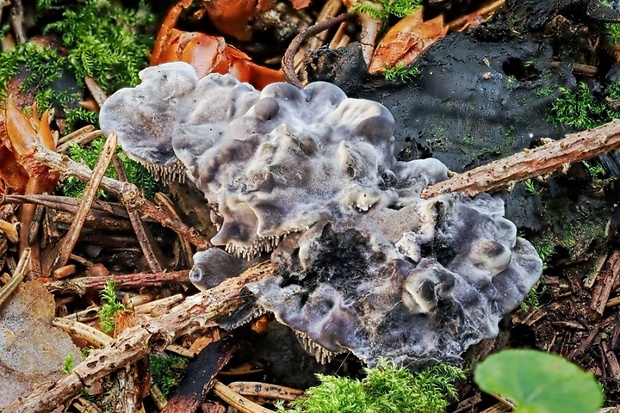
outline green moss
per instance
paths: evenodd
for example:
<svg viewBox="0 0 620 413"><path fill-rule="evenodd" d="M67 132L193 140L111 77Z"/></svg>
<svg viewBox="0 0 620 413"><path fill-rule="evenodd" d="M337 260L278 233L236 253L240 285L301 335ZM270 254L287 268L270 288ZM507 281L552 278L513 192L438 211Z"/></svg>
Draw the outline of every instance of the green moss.
<svg viewBox="0 0 620 413"><path fill-rule="evenodd" d="M605 99L594 97L586 83L581 82L574 91L560 87L561 96L553 102L551 110L551 119L552 121L576 128L581 130L595 127L607 122L614 118L618 117L620 113L609 104ZM606 92L610 95L620 95L620 86L617 84L613 84L608 87Z"/></svg>
<svg viewBox="0 0 620 413"><path fill-rule="evenodd" d="M462 369L446 364L438 364L415 374L404 368L398 367L385 360L380 360L378 367L365 369L366 377L360 381L344 377L318 375L321 385L308 389L305 397L291 403L290 410L279 406L278 412L332 413L336 412L359 413L396 413L405 412L438 413L445 412L450 400L457 400L458 394L453 383L465 377Z"/></svg>
<svg viewBox="0 0 620 413"><path fill-rule="evenodd" d="M352 7L350 11L353 12L357 11L368 14L376 18L387 21L391 14L392 15L402 18L411 14L422 5L422 0L376 0L371 2L358 3Z"/></svg>
<svg viewBox="0 0 620 413"><path fill-rule="evenodd" d="M45 28L45 33L54 33L61 37L63 44L68 50L67 61L78 82L82 82L85 76L93 77L105 92L111 93L123 87L136 85L139 81L138 72L148 65L148 54L154 42L153 36L143 34L147 25L154 21L154 16L142 0L137 10L113 6L111 1L103 0L82 0L75 2L67 2L60 0L38 0L39 9L44 13L47 9L65 7L61 20L50 24Z"/></svg>
<svg viewBox="0 0 620 413"><path fill-rule="evenodd" d="M142 190L147 198L152 199L156 191L160 189L160 185L144 167L136 162L128 158L126 154L118 147L116 153L123 165L129 182L133 183ZM105 144L105 137L99 137L84 147L78 145L74 143L70 143L68 153L69 157L75 161L83 163L92 169L95 165ZM85 182L73 177L67 177L63 183L63 191L66 196L80 198L85 187ZM106 172L106 176L115 179L119 178L112 164ZM105 198L106 194L102 191L98 194Z"/></svg>
<svg viewBox="0 0 620 413"><path fill-rule="evenodd" d="M69 354L65 356L65 357L62 370L61 371L65 374L69 374L73 369L75 364L75 360L73 354Z"/></svg>
<svg viewBox="0 0 620 413"><path fill-rule="evenodd" d="M100 324L106 334L113 331L115 327L114 316L117 313L127 311L126 307L117 299L115 289L115 284L114 280L109 280L100 294L102 301L102 306L99 312Z"/></svg>
<svg viewBox="0 0 620 413"><path fill-rule="evenodd" d="M170 397L173 391L177 386L181 379L184 371L187 366L188 362L185 358L178 356L162 354L162 355L151 355L149 357L149 364L152 378L154 382L160 389L166 398Z"/></svg>
<svg viewBox="0 0 620 413"><path fill-rule="evenodd" d="M384 73L385 78L387 81L394 82L405 83L409 82L412 78L419 75L421 71L417 66L412 66L412 65L405 67L402 62L398 62L393 68L387 68Z"/></svg>

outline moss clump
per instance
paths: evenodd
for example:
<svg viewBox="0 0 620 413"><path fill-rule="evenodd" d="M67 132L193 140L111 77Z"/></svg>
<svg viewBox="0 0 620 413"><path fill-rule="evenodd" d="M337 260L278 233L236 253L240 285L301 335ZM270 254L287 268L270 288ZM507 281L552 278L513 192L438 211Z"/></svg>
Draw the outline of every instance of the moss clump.
<svg viewBox="0 0 620 413"><path fill-rule="evenodd" d="M399 412L443 413L449 404L448 399L457 400L458 394L452 382L465 378L462 368L440 363L415 374L404 368L382 359L377 367L365 369L367 377L360 381L344 377L318 375L321 384L308 390L305 397L291 403L290 409L279 406L278 411L284 413L304 412L309 413L380 413Z"/></svg>
<svg viewBox="0 0 620 413"><path fill-rule="evenodd" d="M147 26L154 21L154 16L142 0L137 9L130 9L113 6L111 1L103 0L82 0L75 2L67 2L60 0L38 0L38 6L42 13L54 8L65 8L61 20L48 24L45 28L44 32L57 34L68 51L66 59L78 82L82 82L85 76L93 77L105 92L110 93L123 87L136 85L139 81L138 72L148 65L148 54L154 42L153 36L144 34Z"/></svg>
<svg viewBox="0 0 620 413"><path fill-rule="evenodd" d="M171 396L172 392L178 385L182 377L184 371L188 363L187 359L179 356L169 355L162 354L164 355L149 355L149 362L151 374L153 381L167 398Z"/></svg>
<svg viewBox="0 0 620 413"><path fill-rule="evenodd" d="M564 88L558 88L563 94L553 102L551 110L551 121L563 124L581 130L592 128L603 124L615 118L620 117L620 111L612 106L604 97L595 97L591 92L587 84L582 81L574 91ZM620 96L620 83L616 82L607 87L606 94L611 100L617 100Z"/></svg>
<svg viewBox="0 0 620 413"><path fill-rule="evenodd" d="M116 152L123 165L129 181L133 183L142 190L147 198L152 199L156 191L160 189L160 185L144 167L136 162L128 158L126 154L119 147ZM78 162L82 162L92 169L95 165L105 144L105 137L99 137L85 147L80 146L74 143L70 144L68 153L70 158ZM62 188L65 195L78 198L81 197L85 186L84 182L74 177L67 177L64 182ZM106 176L115 179L119 178L113 166L110 166L106 172ZM105 198L106 196L105 192L101 191L99 195Z"/></svg>

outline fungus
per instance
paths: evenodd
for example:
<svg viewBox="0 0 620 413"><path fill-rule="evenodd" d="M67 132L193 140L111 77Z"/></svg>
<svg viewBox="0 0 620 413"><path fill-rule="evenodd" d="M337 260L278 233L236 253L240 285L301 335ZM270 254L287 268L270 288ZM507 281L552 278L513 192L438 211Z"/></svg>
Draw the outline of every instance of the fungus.
<svg viewBox="0 0 620 413"><path fill-rule="evenodd" d="M371 366L382 356L401 363L426 363L432 360L456 361L469 345L497 334L499 320L518 305L542 273L542 263L531 244L517 235L515 225L504 218L503 200L484 193L472 199L459 194L447 194L425 200L419 197L423 187L447 179L447 168L437 159L398 162L393 153L394 118L386 108L373 101L347 98L339 88L326 82L314 82L300 90L286 83L269 84L261 93L227 75L212 74L199 81L188 64L174 63L145 69L141 74L142 84L132 89L122 89L109 98L101 109L101 126L106 133L116 129L122 147L136 158L161 165L181 164L190 179L218 209L210 213L219 230L212 242L228 251L198 252L191 280L207 289L219 280L212 278L220 267L224 276L232 276L249 264L243 262L269 254L277 269L275 275L247 287L254 295L253 305L272 312L278 320L297 332L304 347L324 362L336 353L350 351ZM254 312L245 309L243 318Z"/></svg>

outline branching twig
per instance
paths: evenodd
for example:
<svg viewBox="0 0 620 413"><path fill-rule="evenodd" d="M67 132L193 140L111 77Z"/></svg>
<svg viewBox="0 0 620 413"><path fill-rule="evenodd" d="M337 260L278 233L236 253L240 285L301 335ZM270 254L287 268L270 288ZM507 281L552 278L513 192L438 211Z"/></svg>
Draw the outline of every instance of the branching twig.
<svg viewBox="0 0 620 413"><path fill-rule="evenodd" d="M538 176L550 174L569 164L579 162L611 151L620 148L620 118L593 129L567 135L563 139L551 142L531 150L526 150L457 175L451 178L425 188L422 193L422 198L428 198L445 193L458 191L470 196L474 196L483 192L489 192L507 187L514 183Z"/></svg>
<svg viewBox="0 0 620 413"><path fill-rule="evenodd" d="M197 247L203 249L210 248L212 245L208 240L196 233L194 229L189 227L184 223L158 208L151 202L144 198L138 188L134 185L130 183L124 183L110 178L104 177L101 183L100 187L110 193L125 200L126 204L155 219L164 226L171 229ZM85 165L78 163L63 155L47 150L39 145L33 156L37 163L48 166L51 169L59 172L63 175L69 175L74 176L84 181L90 181L93 172Z"/></svg>
<svg viewBox="0 0 620 413"><path fill-rule="evenodd" d="M49 385L39 387L22 400L14 402L3 411L7 413L41 413L50 412L59 406L65 405L82 393L85 387L115 371L146 356L154 345L171 342L181 335L190 333L220 316L231 313L245 303L244 298L238 295L246 284L258 281L273 272L273 265L268 261L246 270L242 275L225 281L216 287L190 297L164 315L152 319L147 323L124 330L110 345L92 352L88 358L75 367L71 373Z"/></svg>
<svg viewBox="0 0 620 413"><path fill-rule="evenodd" d="M164 268L163 263L163 255L159 247L155 242L152 236L142 221L138 211L127 206L127 209L131 223L144 255L144 257L149 267L152 272L161 272ZM126 172L120 160L117 156L114 156L112 160L120 181L124 182L128 181ZM111 135L115 135L114 131Z"/></svg>

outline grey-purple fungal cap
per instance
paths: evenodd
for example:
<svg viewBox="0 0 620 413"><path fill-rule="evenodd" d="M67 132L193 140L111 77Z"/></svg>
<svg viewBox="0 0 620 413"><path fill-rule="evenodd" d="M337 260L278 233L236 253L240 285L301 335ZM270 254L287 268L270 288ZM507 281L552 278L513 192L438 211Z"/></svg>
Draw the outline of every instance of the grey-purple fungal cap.
<svg viewBox="0 0 620 413"><path fill-rule="evenodd" d="M213 281L203 280L218 264L228 276L245 267L235 257L252 258L269 251L278 273L248 287L261 307L274 313L277 319L301 334L308 348L316 348L316 343L333 353L349 350L370 365L382 356L398 361L456 360L469 345L497 334L499 319L518 305L542 273L542 263L532 245L517 236L515 226L504 218L503 201L486 194L472 198L453 193L426 200L419 198L423 187L447 178L447 168L435 159L398 162L393 155L393 117L385 107L369 100L348 99L338 87L324 82L313 83L300 90L286 83L275 83L259 92L227 75L213 74L199 80L189 65L180 62L145 69L141 74L142 84L132 89L124 89L111 96L102 107L100 123L106 133L116 129L122 147L136 157L158 163L182 161L188 176L212 203L218 204L218 214L213 217L220 229L212 241L232 254L198 252L192 277L196 285L210 286Z"/></svg>

